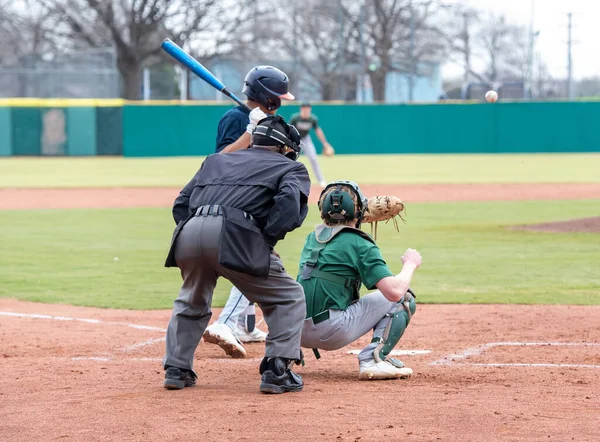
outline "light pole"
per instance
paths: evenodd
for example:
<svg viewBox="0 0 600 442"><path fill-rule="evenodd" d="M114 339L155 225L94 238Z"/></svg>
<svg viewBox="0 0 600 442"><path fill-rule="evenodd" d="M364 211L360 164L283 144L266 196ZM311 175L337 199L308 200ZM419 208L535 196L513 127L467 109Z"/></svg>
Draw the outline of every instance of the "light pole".
<svg viewBox="0 0 600 442"><path fill-rule="evenodd" d="M573 90L572 67L572 13L568 13L568 70L567 87L567 91L568 99L571 100L573 99Z"/></svg>

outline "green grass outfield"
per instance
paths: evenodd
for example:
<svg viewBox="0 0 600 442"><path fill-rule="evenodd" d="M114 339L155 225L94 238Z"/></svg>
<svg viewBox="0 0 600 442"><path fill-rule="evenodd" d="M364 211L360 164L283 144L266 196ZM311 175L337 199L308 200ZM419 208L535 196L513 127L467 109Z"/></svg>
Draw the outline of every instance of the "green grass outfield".
<svg viewBox="0 0 600 442"><path fill-rule="evenodd" d="M521 183L544 182L555 183L600 182L600 154L532 154L500 155L339 155L332 158L321 157L320 162L327 180L351 178L361 183L382 184L461 183ZM0 187L162 187L166 186L181 187L191 178L202 162L203 157L129 158L115 157L20 158L0 158ZM303 155L302 161L307 162Z"/></svg>
<svg viewBox="0 0 600 442"><path fill-rule="evenodd" d="M406 225L401 225L401 233L394 232L391 224L380 226L378 242L392 270L399 271L401 254L408 247L416 247L422 254L425 262L412 283L419 301L433 303L525 303L600 304L600 237L596 234L558 234L507 230L506 225L558 220L599 215L600 203L596 200L574 201L411 204ZM180 278L177 269L166 269L163 265L173 227L170 209L149 209L0 211L0 296L40 302L134 309L170 308L179 288ZM291 234L277 248L291 274L296 275L298 257L305 237L317 221L316 211L312 210L304 226ZM223 305L231 285L222 280L216 290L213 306Z"/></svg>

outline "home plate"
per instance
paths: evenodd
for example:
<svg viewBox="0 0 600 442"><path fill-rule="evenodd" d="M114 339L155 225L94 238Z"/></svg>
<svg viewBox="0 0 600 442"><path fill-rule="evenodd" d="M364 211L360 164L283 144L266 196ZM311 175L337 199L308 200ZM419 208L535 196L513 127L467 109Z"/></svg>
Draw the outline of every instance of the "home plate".
<svg viewBox="0 0 600 442"><path fill-rule="evenodd" d="M431 353L431 350L394 350L389 353L390 356L397 356L418 355L422 355ZM363 350L352 350L347 353L350 354L357 355Z"/></svg>

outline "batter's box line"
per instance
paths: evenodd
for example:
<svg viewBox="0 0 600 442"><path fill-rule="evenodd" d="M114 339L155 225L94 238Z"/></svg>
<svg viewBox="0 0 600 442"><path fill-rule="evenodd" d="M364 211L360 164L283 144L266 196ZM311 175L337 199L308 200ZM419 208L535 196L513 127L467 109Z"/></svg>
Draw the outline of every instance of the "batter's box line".
<svg viewBox="0 0 600 442"><path fill-rule="evenodd" d="M0 311L0 316L14 317L60 321L70 321L94 324L108 325L125 326L131 328L142 330L146 330L166 332L166 329L159 327L116 321L105 321L97 319L81 318L68 317L39 314L35 314L12 312Z"/></svg>
<svg viewBox="0 0 600 442"><path fill-rule="evenodd" d="M491 348L506 346L524 347L533 346L554 346L599 347L600 343L554 342L492 342L473 347L468 348L461 352L448 355L440 359L431 362L430 365L477 366L502 367L560 367L583 368L600 368L600 365L578 364L547 364L543 363L539 364L529 363L462 363L456 361L463 361L471 357L480 355Z"/></svg>

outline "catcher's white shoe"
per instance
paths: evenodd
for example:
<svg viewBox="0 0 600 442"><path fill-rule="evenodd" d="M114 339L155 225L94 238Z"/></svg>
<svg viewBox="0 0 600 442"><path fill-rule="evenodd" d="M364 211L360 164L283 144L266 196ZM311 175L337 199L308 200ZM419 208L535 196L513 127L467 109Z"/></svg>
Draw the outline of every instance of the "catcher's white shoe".
<svg viewBox="0 0 600 442"><path fill-rule="evenodd" d="M386 361L376 362L373 360L368 361L361 361L359 368L359 379L366 380L401 379L407 378L411 376L413 372L412 369L404 367L402 368L398 368Z"/></svg>
<svg viewBox="0 0 600 442"><path fill-rule="evenodd" d="M206 342L218 345L224 350L226 354L234 358L242 358L246 357L247 353L239 339L236 336L230 327L224 324L215 323L208 327L203 334L203 338Z"/></svg>
<svg viewBox="0 0 600 442"><path fill-rule="evenodd" d="M233 330L239 340L243 343L260 342L264 342L268 334L255 327L252 332L248 332L242 327L238 326Z"/></svg>

